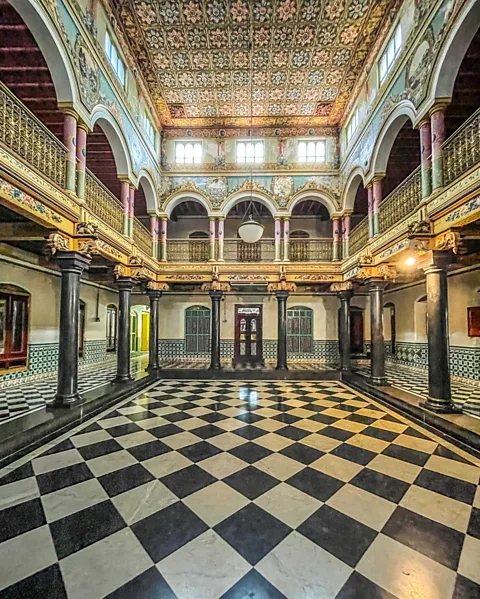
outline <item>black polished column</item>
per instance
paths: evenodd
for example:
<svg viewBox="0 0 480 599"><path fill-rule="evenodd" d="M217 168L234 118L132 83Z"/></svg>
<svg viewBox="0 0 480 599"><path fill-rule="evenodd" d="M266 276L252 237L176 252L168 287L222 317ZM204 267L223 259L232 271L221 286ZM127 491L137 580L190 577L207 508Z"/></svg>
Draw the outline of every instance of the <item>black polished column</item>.
<svg viewBox="0 0 480 599"><path fill-rule="evenodd" d="M82 254L73 252L57 252L56 261L62 273L61 286L60 320L59 337L59 353L57 391L53 405L59 407L68 406L80 398L78 391L78 365L79 341L80 278L83 270L88 267L91 259Z"/></svg>
<svg viewBox="0 0 480 599"><path fill-rule="evenodd" d="M350 301L353 294L353 290L346 290L338 293L341 304L340 310L339 329L340 354L341 360L341 370L348 373L351 369L351 346L350 323Z"/></svg>
<svg viewBox="0 0 480 599"><path fill-rule="evenodd" d="M428 400L421 404L432 411L445 413L455 411L451 398L449 351L448 310L447 266L451 257L445 252L440 252L434 257L432 266L425 267L427 299L428 347L429 391Z"/></svg>
<svg viewBox="0 0 480 599"><path fill-rule="evenodd" d="M288 370L287 361L287 336L286 331L287 309L287 301L289 294L289 292L285 290L278 290L276 293L278 312L277 350L277 363L276 370Z"/></svg>
<svg viewBox="0 0 480 599"><path fill-rule="evenodd" d="M134 284L133 280L128 277L124 277L116 279L116 284L119 291L118 333L117 348L117 372L114 383L124 383L132 380L130 373L130 314L131 294Z"/></svg>
<svg viewBox="0 0 480 599"><path fill-rule="evenodd" d="M222 290L211 290L209 293L212 303L211 326L211 360L210 369L221 369L220 360L220 301L223 295Z"/></svg>
<svg viewBox="0 0 480 599"><path fill-rule="evenodd" d="M375 384L381 385L386 384L385 367L385 353L383 323L383 293L386 282L382 279L380 280L372 279L369 285L370 305L371 331L371 381Z"/></svg>
<svg viewBox="0 0 480 599"><path fill-rule="evenodd" d="M162 295L162 292L158 290L149 290L147 294L150 300L150 319L149 342L149 364L148 362L147 372L153 374L157 373L160 368L158 354L158 333L159 311L159 301Z"/></svg>

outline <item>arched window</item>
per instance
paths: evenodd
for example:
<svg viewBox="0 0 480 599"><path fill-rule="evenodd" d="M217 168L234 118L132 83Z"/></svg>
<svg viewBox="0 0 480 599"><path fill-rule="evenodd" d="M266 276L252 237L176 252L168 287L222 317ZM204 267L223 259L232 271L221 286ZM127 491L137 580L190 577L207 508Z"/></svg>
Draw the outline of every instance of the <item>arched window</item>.
<svg viewBox="0 0 480 599"><path fill-rule="evenodd" d="M185 309L185 350L187 354L196 355L208 353L210 341L210 310L202 306L193 306Z"/></svg>
<svg viewBox="0 0 480 599"><path fill-rule="evenodd" d="M118 311L116 306L112 304L107 306L106 323L106 332L107 352L116 352L117 335L117 315Z"/></svg>
<svg viewBox="0 0 480 599"><path fill-rule="evenodd" d="M312 309L305 307L295 307L287 309L287 352L293 354L313 353L313 313Z"/></svg>
<svg viewBox="0 0 480 599"><path fill-rule="evenodd" d="M27 361L28 345L28 326L29 300L30 296L28 292L14 285L0 285L0 368L4 369L14 367L25 366Z"/></svg>

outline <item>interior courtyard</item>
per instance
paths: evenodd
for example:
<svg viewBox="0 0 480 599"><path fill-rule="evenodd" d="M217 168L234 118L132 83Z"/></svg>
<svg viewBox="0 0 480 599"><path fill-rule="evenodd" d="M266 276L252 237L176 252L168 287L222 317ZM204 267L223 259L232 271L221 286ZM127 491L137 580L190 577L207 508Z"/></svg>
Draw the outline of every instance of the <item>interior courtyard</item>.
<svg viewBox="0 0 480 599"><path fill-rule="evenodd" d="M480 597L480 43L480 0L0 0L0 598L102 599L475 599Z"/></svg>

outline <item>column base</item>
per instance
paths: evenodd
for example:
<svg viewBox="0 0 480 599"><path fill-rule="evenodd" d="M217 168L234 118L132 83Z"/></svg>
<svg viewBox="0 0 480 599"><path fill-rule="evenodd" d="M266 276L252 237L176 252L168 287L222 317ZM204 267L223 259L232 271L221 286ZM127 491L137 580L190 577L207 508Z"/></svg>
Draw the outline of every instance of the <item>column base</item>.
<svg viewBox="0 0 480 599"><path fill-rule="evenodd" d="M288 371L289 369L287 365L284 366L278 365L275 368L275 370L280 371Z"/></svg>
<svg viewBox="0 0 480 599"><path fill-rule="evenodd" d="M77 403L81 398L80 394L78 393L64 395L62 394L57 394L52 402L51 406L55 408L62 407L70 407Z"/></svg>
<svg viewBox="0 0 480 599"><path fill-rule="evenodd" d="M210 365L208 369L209 370L217 371L222 369L221 365Z"/></svg>
<svg viewBox="0 0 480 599"><path fill-rule="evenodd" d="M427 400L419 403L420 407L422 407L430 411L437 413L454 413L461 412L454 405L451 401L441 400L429 397Z"/></svg>
<svg viewBox="0 0 480 599"><path fill-rule="evenodd" d="M147 366L147 367L145 370L147 373L155 375L159 373L161 369L160 366Z"/></svg>
<svg viewBox="0 0 480 599"><path fill-rule="evenodd" d="M278 263L283 261L279 258L275 258L274 261L274 263Z"/></svg>
<svg viewBox="0 0 480 599"><path fill-rule="evenodd" d="M115 377L112 382L115 384L132 382L133 381L133 377L130 375L121 375Z"/></svg>
<svg viewBox="0 0 480 599"><path fill-rule="evenodd" d="M387 385L387 378L385 377L372 377L371 375L370 379L371 383L375 385Z"/></svg>

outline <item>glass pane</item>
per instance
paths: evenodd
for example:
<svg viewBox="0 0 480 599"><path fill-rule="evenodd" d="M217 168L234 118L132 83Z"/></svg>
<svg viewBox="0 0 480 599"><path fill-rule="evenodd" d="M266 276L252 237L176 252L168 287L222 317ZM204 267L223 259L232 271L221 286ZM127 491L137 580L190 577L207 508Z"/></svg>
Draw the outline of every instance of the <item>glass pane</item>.
<svg viewBox="0 0 480 599"><path fill-rule="evenodd" d="M402 42L401 27L399 26L396 31L394 40L395 44L395 53L397 54L400 50Z"/></svg>
<svg viewBox="0 0 480 599"><path fill-rule="evenodd" d="M306 143L304 142L299 142L298 149L298 156L299 162L305 162L306 160Z"/></svg>
<svg viewBox="0 0 480 599"><path fill-rule="evenodd" d="M123 86L125 83L125 71L123 63L119 57L118 62L118 66L117 70L118 76Z"/></svg>
<svg viewBox="0 0 480 599"><path fill-rule="evenodd" d="M325 157L325 143L323 142L317 142L316 147L316 157L317 161L324 161Z"/></svg>
<svg viewBox="0 0 480 599"><path fill-rule="evenodd" d="M200 143L196 143L194 146L194 162L197 163L201 163L202 153L202 147Z"/></svg>
<svg viewBox="0 0 480 599"><path fill-rule="evenodd" d="M181 143L177 143L176 146L176 162L179 163L183 163L184 161L184 145Z"/></svg>
<svg viewBox="0 0 480 599"><path fill-rule="evenodd" d="M193 163L193 146L191 143L187 143L186 145L185 143L185 163L189 164Z"/></svg>
<svg viewBox="0 0 480 599"><path fill-rule="evenodd" d="M14 299L12 305L12 348L13 352L21 352L23 349L23 336L25 320L25 304L24 300L18 300Z"/></svg>
<svg viewBox="0 0 480 599"><path fill-rule="evenodd" d="M263 142L257 142L255 145L255 162L261 162L263 161L264 151L264 147Z"/></svg>
<svg viewBox="0 0 480 599"><path fill-rule="evenodd" d="M251 356L256 356L257 354L257 344L258 343L255 342L251 343L250 350Z"/></svg>
<svg viewBox="0 0 480 599"><path fill-rule="evenodd" d="M237 161L240 162L245 162L246 158L246 152L245 143L241 142L237 144Z"/></svg>
<svg viewBox="0 0 480 599"><path fill-rule="evenodd" d="M255 318L251 320L251 330L252 332L256 332L257 328L256 318L255 320Z"/></svg>
<svg viewBox="0 0 480 599"><path fill-rule="evenodd" d="M390 67L393 62L395 53L394 48L394 44L393 39L388 46L387 55L387 63Z"/></svg>
<svg viewBox="0 0 480 599"><path fill-rule="evenodd" d="M245 355L246 351L246 346L245 342L241 342L243 343L240 343L240 355L243 356Z"/></svg>
<svg viewBox="0 0 480 599"><path fill-rule="evenodd" d="M5 353L6 335L6 325L7 303L7 299L0 299L0 354Z"/></svg>
<svg viewBox="0 0 480 599"><path fill-rule="evenodd" d="M252 161L254 156L253 145L252 143L248 142L246 145L246 160L247 162L251 162Z"/></svg>

